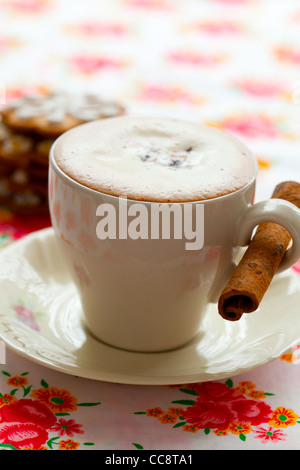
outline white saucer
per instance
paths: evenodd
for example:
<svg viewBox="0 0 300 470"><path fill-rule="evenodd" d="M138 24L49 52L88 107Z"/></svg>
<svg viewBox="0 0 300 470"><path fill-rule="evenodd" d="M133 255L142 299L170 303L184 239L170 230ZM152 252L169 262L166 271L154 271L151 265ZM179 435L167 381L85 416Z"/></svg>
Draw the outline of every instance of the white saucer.
<svg viewBox="0 0 300 470"><path fill-rule="evenodd" d="M86 378L118 383L159 385L197 382L221 379L236 375L266 363L276 358L300 340L300 277L291 270L275 278L258 311L244 316L237 322L229 322L222 319L218 313L215 305L211 305L205 316L201 330L191 343L184 347L174 351L162 353L136 353L119 350L99 342L85 329L79 299L59 252L52 228L35 232L3 249L0 254L0 336L9 348L21 355L44 366L66 373Z"/></svg>

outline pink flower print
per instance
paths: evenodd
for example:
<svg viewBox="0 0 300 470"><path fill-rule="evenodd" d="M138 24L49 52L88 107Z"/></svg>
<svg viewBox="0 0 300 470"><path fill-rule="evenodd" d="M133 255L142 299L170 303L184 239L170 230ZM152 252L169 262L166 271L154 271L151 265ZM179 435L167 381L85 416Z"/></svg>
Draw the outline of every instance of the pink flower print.
<svg viewBox="0 0 300 470"><path fill-rule="evenodd" d="M13 307L18 316L23 318L24 319L30 319L34 318L34 312L31 310L27 308L22 305L17 305Z"/></svg>
<svg viewBox="0 0 300 470"><path fill-rule="evenodd" d="M49 0L7 0L3 2L6 7L10 8L13 12L24 14L22 13L37 14L42 13L45 9L49 7L51 4Z"/></svg>
<svg viewBox="0 0 300 470"><path fill-rule="evenodd" d="M122 23L117 23L95 22L91 21L89 22L85 22L77 25L66 27L67 31L72 33L85 35L86 36L114 36L118 37L124 35L127 31L126 27Z"/></svg>
<svg viewBox="0 0 300 470"><path fill-rule="evenodd" d="M231 133L247 138L275 138L279 136L278 130L273 120L269 116L261 115L243 115L241 116L234 116L226 118L221 124L222 129Z"/></svg>
<svg viewBox="0 0 300 470"><path fill-rule="evenodd" d="M215 1L223 4L232 5L243 5L248 4L250 0L215 0Z"/></svg>
<svg viewBox="0 0 300 470"><path fill-rule="evenodd" d="M82 230L79 236L79 241L83 250L87 252L92 251L96 249L96 244L93 237L89 234L86 232Z"/></svg>
<svg viewBox="0 0 300 470"><path fill-rule="evenodd" d="M40 330L40 328L35 318L35 313L30 309L20 304L18 304L13 307L17 315L19 320L31 329L38 331Z"/></svg>
<svg viewBox="0 0 300 470"><path fill-rule="evenodd" d="M194 96L187 90L182 89L184 88L173 86L154 85L146 85L141 89L140 96L141 100L150 101L161 103L166 103L181 102L191 104L202 104L204 101L204 99L199 97Z"/></svg>
<svg viewBox="0 0 300 470"><path fill-rule="evenodd" d="M52 426L51 431L56 431L60 437L66 435L70 437L74 437L74 433L78 434L82 434L85 432L81 429L82 425L81 424L77 424L74 419L67 420L63 418L60 418L57 423Z"/></svg>
<svg viewBox="0 0 300 470"><path fill-rule="evenodd" d="M166 0L127 0L127 4L135 8L155 9L164 10L168 10L172 9L171 3L170 3Z"/></svg>
<svg viewBox="0 0 300 470"><path fill-rule="evenodd" d="M205 53L190 51L176 51L169 54L168 59L174 63L190 65L197 66L211 66L220 63L224 58L224 56L220 54L213 54Z"/></svg>
<svg viewBox="0 0 300 470"><path fill-rule="evenodd" d="M278 84L267 81L258 80L250 79L245 79L237 82L237 87L244 92L248 94L256 97L271 98L278 96L282 92L282 88Z"/></svg>
<svg viewBox="0 0 300 470"><path fill-rule="evenodd" d="M280 441L285 441L286 435L286 434L279 429L275 429L275 428L271 426L266 427L258 426L254 431L254 437L261 440L262 443L265 444L271 442L276 443Z"/></svg>
<svg viewBox="0 0 300 470"><path fill-rule="evenodd" d="M299 65L300 63L300 49L293 49L289 47L281 46L283 47L278 47L275 51L275 55L280 61L290 63L295 65Z"/></svg>
<svg viewBox="0 0 300 470"><path fill-rule="evenodd" d="M235 34L240 33L243 29L241 24L236 22L223 20L225 21L219 20L221 21L208 21L196 24L195 29L212 35Z"/></svg>
<svg viewBox="0 0 300 470"><path fill-rule="evenodd" d="M78 55L80 56L75 56L70 59L71 65L81 73L89 75L100 71L104 69L120 69L125 65L125 61L118 60L106 57L96 56L82 56Z"/></svg>

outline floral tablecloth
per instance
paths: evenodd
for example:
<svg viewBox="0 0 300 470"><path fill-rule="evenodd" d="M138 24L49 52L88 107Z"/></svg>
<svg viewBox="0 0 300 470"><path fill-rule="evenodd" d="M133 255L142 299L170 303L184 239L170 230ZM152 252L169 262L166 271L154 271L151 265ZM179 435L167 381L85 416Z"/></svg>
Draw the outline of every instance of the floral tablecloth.
<svg viewBox="0 0 300 470"><path fill-rule="evenodd" d="M238 136L253 150L260 164L256 200L269 197L278 181L300 178L300 6L297 0L129 0L0 0L0 100L3 105L11 99L31 91L58 89L94 91L105 97L123 102L129 113L138 114L176 116L210 124ZM97 381L67 375L40 365L7 349L2 352L0 368L0 449L94 450L129 450L134 455L141 450L172 450L271 449L300 449L300 371L298 357L298 344L270 363L237 376L213 382L157 386L136 386ZM0 243L2 247L31 232L49 226L49 219L18 217L4 207L0 211ZM300 274L300 264L292 268Z"/></svg>

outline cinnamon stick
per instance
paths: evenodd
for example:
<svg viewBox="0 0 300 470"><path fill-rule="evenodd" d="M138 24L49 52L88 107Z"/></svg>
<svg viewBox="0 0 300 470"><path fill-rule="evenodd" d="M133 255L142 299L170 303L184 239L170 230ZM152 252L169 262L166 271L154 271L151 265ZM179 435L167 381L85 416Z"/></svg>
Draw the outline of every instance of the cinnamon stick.
<svg viewBox="0 0 300 470"><path fill-rule="evenodd" d="M244 255L241 260L220 296L218 304L218 309L221 316L226 319L232 321L238 321L244 313L249 313L254 311L258 308L263 297L267 290L286 251L291 240L290 235L286 229L276 223L266 222L259 225ZM300 209L300 183L292 181L287 181L277 185L273 193L272 198L283 199L295 205Z"/></svg>

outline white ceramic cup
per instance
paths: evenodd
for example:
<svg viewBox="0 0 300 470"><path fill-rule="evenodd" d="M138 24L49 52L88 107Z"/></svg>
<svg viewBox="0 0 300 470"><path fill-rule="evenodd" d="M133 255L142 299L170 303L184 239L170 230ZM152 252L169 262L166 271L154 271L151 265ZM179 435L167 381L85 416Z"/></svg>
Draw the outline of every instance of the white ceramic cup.
<svg viewBox="0 0 300 470"><path fill-rule="evenodd" d="M300 258L300 210L286 201L273 199L253 204L257 172L257 165L249 183L241 189L227 195L203 201L176 204L183 215L187 204L195 220L198 213L202 225L198 228L203 234L198 239L201 249L187 249L189 238L163 237L161 232L159 238L135 239L124 234L129 228L129 219L124 218L124 208L134 213L136 204L142 205L149 215L157 203L132 201L109 195L90 189L76 182L65 174L57 165L54 158L55 142L50 152L49 199L52 224L64 257L81 298L84 319L88 328L96 338L115 347L133 351L152 352L169 350L182 346L191 340L199 330L203 316L209 303L216 302L235 266L234 261L239 247L249 244L253 230L261 221L276 221L290 232L293 242L280 267L279 272L290 267ZM115 238L99 239L99 209L104 204L113 207L123 235Z"/></svg>

